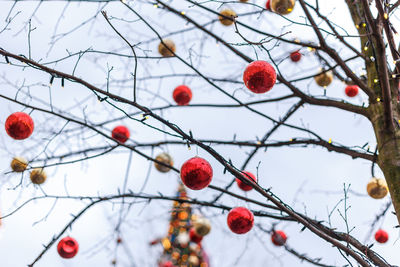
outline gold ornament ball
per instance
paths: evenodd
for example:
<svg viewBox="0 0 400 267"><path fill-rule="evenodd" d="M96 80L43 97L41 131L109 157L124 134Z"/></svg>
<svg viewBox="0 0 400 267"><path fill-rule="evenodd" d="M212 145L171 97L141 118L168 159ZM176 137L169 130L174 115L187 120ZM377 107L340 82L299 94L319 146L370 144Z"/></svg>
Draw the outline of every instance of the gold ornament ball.
<svg viewBox="0 0 400 267"><path fill-rule="evenodd" d="M388 188L385 179L373 177L367 185L367 191L368 195L375 199L381 199L385 197L388 193Z"/></svg>
<svg viewBox="0 0 400 267"><path fill-rule="evenodd" d="M270 7L271 5L271 10L276 13L282 15L286 15L292 12L295 5L295 0L271 0Z"/></svg>
<svg viewBox="0 0 400 267"><path fill-rule="evenodd" d="M192 265L193 266L198 266L199 264L199 259L198 257L194 255L190 255L188 258L188 263Z"/></svg>
<svg viewBox="0 0 400 267"><path fill-rule="evenodd" d="M10 165L13 171L16 172L21 172L25 171L28 165L28 163L24 158L20 157L14 157Z"/></svg>
<svg viewBox="0 0 400 267"><path fill-rule="evenodd" d="M176 48L175 44L172 40L168 39L163 39L160 43L158 47L158 50L160 54L164 57L170 57L174 56L175 51L176 53Z"/></svg>
<svg viewBox="0 0 400 267"><path fill-rule="evenodd" d="M247 2L248 2L248 0L240 0L240 2L244 2L242 3Z"/></svg>
<svg viewBox="0 0 400 267"><path fill-rule="evenodd" d="M230 17L233 18L237 16L235 12L233 10L229 9L225 9L220 12L220 14L219 19L222 24L226 26L229 26L233 24L234 22L235 21L225 18L226 17ZM224 17L222 16L226 16Z"/></svg>
<svg viewBox="0 0 400 267"><path fill-rule="evenodd" d="M194 227L195 231L198 235L203 236L207 235L211 230L211 224L209 220L203 217L199 217L194 223Z"/></svg>
<svg viewBox="0 0 400 267"><path fill-rule="evenodd" d="M46 180L47 176L45 172L42 168L36 168L35 170L34 168L30 174L30 178L32 182L32 183L37 184L43 184Z"/></svg>
<svg viewBox="0 0 400 267"><path fill-rule="evenodd" d="M328 72L325 72L315 76L314 78L317 84L322 87L326 87L330 85L333 80L333 75L331 71L326 71Z"/></svg>
<svg viewBox="0 0 400 267"><path fill-rule="evenodd" d="M162 154L157 155L155 159L158 161L159 161L168 165L173 166L174 163L172 158L169 154L165 153L160 153ZM165 173L171 170L171 168L164 166L156 162L154 164L156 169L161 172L164 173Z"/></svg>

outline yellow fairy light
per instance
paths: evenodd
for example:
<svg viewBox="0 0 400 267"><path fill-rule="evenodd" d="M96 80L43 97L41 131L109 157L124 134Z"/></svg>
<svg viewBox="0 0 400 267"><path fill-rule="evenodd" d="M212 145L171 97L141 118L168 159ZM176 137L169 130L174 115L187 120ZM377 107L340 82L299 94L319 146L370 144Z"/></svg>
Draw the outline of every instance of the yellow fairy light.
<svg viewBox="0 0 400 267"><path fill-rule="evenodd" d="M307 47L308 52L309 51L312 51L314 49L311 47Z"/></svg>
<svg viewBox="0 0 400 267"><path fill-rule="evenodd" d="M287 11L290 12L294 9L291 8L288 8Z"/></svg>
<svg viewBox="0 0 400 267"><path fill-rule="evenodd" d="M384 18L387 19L388 19L388 14L386 13L384 13Z"/></svg>
<svg viewBox="0 0 400 267"><path fill-rule="evenodd" d="M292 142L294 140L292 138L288 141Z"/></svg>
<svg viewBox="0 0 400 267"><path fill-rule="evenodd" d="M184 15L185 15L185 11L181 11L181 14Z"/></svg>
<svg viewBox="0 0 400 267"><path fill-rule="evenodd" d="M355 25L356 28L359 29L359 25Z"/></svg>
<svg viewBox="0 0 400 267"><path fill-rule="evenodd" d="M392 74L392 77L393 79L397 77L396 76L395 74Z"/></svg>
<svg viewBox="0 0 400 267"><path fill-rule="evenodd" d="M375 100L378 102L382 101L381 100L379 97Z"/></svg>
<svg viewBox="0 0 400 267"><path fill-rule="evenodd" d="M368 50L368 46L365 46L364 49L364 51L367 51Z"/></svg>
<svg viewBox="0 0 400 267"><path fill-rule="evenodd" d="M379 80L378 79L374 79L374 83L378 83Z"/></svg>
<svg viewBox="0 0 400 267"><path fill-rule="evenodd" d="M362 27L366 28L364 27L366 27L366 23L364 22L362 25Z"/></svg>
<svg viewBox="0 0 400 267"><path fill-rule="evenodd" d="M158 5L156 4L153 5L154 8L158 8Z"/></svg>
<svg viewBox="0 0 400 267"><path fill-rule="evenodd" d="M296 43L300 43L300 40L299 39L295 39L294 42Z"/></svg>
<svg viewBox="0 0 400 267"><path fill-rule="evenodd" d="M331 144L332 142L332 138L329 138L329 139L328 143Z"/></svg>

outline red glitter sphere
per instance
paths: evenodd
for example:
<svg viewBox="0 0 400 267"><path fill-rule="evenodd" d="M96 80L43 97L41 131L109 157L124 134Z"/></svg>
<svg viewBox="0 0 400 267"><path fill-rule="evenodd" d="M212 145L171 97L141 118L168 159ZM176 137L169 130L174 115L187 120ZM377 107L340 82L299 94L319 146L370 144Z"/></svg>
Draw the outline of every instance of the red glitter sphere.
<svg viewBox="0 0 400 267"><path fill-rule="evenodd" d="M250 191L252 188L252 186L246 184L237 178L236 177L236 182L239 188L243 190L244 191ZM257 177L256 179L255 175L250 172L244 171L243 174L247 179L251 179L255 182L257 182Z"/></svg>
<svg viewBox="0 0 400 267"><path fill-rule="evenodd" d="M290 54L290 58L293 62L297 62L301 60L302 55L298 50L296 51L295 51Z"/></svg>
<svg viewBox="0 0 400 267"><path fill-rule="evenodd" d="M15 112L8 117L5 123L5 128L8 135L12 138L18 140L22 140L28 138L32 133L34 129L34 123L31 117L27 114L23 112Z"/></svg>
<svg viewBox="0 0 400 267"><path fill-rule="evenodd" d="M66 237L62 239L61 239L58 244L57 246L57 250L59 254L62 258L67 258L65 259L73 258L78 252L79 247L78 243L74 238L70 237Z"/></svg>
<svg viewBox="0 0 400 267"><path fill-rule="evenodd" d="M287 237L285 233L282 231L278 230L273 232L271 236L271 240L274 245L278 246L282 246L286 243Z"/></svg>
<svg viewBox="0 0 400 267"><path fill-rule="evenodd" d="M246 208L244 207L237 207L232 209L229 213L227 217L227 223L232 232L236 233L237 234L244 234L250 231L252 228L254 224L254 217L252 212Z"/></svg>
<svg viewBox="0 0 400 267"><path fill-rule="evenodd" d="M359 88L357 85L348 85L345 89L345 94L349 97L354 97L358 94Z"/></svg>
<svg viewBox="0 0 400 267"><path fill-rule="evenodd" d="M375 240L380 243L386 243L388 241L389 237L388 233L384 230L380 229L375 233Z"/></svg>
<svg viewBox="0 0 400 267"><path fill-rule="evenodd" d="M192 93L190 88L184 85L179 85L181 86L176 87L173 92L173 98L176 103L181 106L188 105L192 97Z"/></svg>
<svg viewBox="0 0 400 267"><path fill-rule="evenodd" d="M255 61L249 64L246 68L243 75L243 80L247 88L251 91L255 93L264 93L268 91L275 85L276 81L276 71L269 63L265 61L259 60L260 61Z"/></svg>
<svg viewBox="0 0 400 267"><path fill-rule="evenodd" d="M198 244L202 241L203 237L203 236L197 234L195 230L195 228L191 228L189 232L189 236L191 241Z"/></svg>
<svg viewBox="0 0 400 267"><path fill-rule="evenodd" d="M270 4L271 0L267 0L266 4L266 8L267 10L271 10L271 5Z"/></svg>
<svg viewBox="0 0 400 267"><path fill-rule="evenodd" d="M180 174L183 184L189 188L193 190L199 190L204 188L208 186L212 180L213 172L211 165L204 159L199 157L193 157L185 162L182 166Z"/></svg>
<svg viewBox="0 0 400 267"><path fill-rule="evenodd" d="M129 129L127 127L123 126L116 126L112 131L112 138L122 143L124 143L129 139L130 135Z"/></svg>

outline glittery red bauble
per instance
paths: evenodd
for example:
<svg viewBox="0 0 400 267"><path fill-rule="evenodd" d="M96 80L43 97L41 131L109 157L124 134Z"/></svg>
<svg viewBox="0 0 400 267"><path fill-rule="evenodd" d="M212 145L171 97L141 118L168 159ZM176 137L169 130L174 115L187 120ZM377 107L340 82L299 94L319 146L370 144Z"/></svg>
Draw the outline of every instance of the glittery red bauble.
<svg viewBox="0 0 400 267"><path fill-rule="evenodd" d="M159 265L159 267L175 267L175 265L170 261L163 261L165 262L160 262Z"/></svg>
<svg viewBox="0 0 400 267"><path fill-rule="evenodd" d="M15 112L8 117L5 123L5 128L8 135L12 138L18 140L20 140L28 138L32 133L34 129L34 123L31 117L27 114L23 112Z"/></svg>
<svg viewBox="0 0 400 267"><path fill-rule="evenodd" d="M202 241L203 237L197 234L194 228L191 228L189 232L189 236L191 241L198 244L199 243Z"/></svg>
<svg viewBox="0 0 400 267"><path fill-rule="evenodd" d="M271 10L270 4L271 0L267 0L266 4L266 8L267 10Z"/></svg>
<svg viewBox="0 0 400 267"><path fill-rule="evenodd" d="M375 233L375 240L380 243L386 243L388 241L389 237L388 233L384 230L380 229Z"/></svg>
<svg viewBox="0 0 400 267"><path fill-rule="evenodd" d="M118 141L122 143L124 143L129 139L130 135L129 129L127 127L123 126L116 126L112 131L112 138L113 138Z"/></svg>
<svg viewBox="0 0 400 267"><path fill-rule="evenodd" d="M349 97L354 97L358 94L359 88L357 85L348 85L345 89L345 94Z"/></svg>
<svg viewBox="0 0 400 267"><path fill-rule="evenodd" d="M238 186L238 187L244 191L250 191L252 188L252 186L246 184L237 178L236 177L236 182ZM257 182L255 175L250 172L244 171L243 174L247 179L251 179L255 182Z"/></svg>
<svg viewBox="0 0 400 267"><path fill-rule="evenodd" d="M276 82L276 71L269 63L265 61L259 60L260 61L255 61L249 64L246 68L243 75L243 80L247 88L251 91L255 93L264 93L268 91L273 87Z"/></svg>
<svg viewBox="0 0 400 267"><path fill-rule="evenodd" d="M179 85L181 86L176 87L173 92L173 98L176 103L181 106L188 105L192 97L192 93L190 88L184 85Z"/></svg>
<svg viewBox="0 0 400 267"><path fill-rule="evenodd" d="M77 241L73 238L69 237L66 237L59 241L57 248L59 255L63 258L73 258L78 252L79 246Z"/></svg>
<svg viewBox="0 0 400 267"><path fill-rule="evenodd" d="M273 232L271 236L271 240L274 245L278 246L282 246L286 243L287 237L285 233L282 231L278 230Z"/></svg>
<svg viewBox="0 0 400 267"><path fill-rule="evenodd" d="M246 208L244 207L237 207L232 209L229 213L227 217L227 223L232 232L236 233L237 234L243 234L248 232L252 229L254 222L254 217L252 212Z"/></svg>
<svg viewBox="0 0 400 267"><path fill-rule="evenodd" d="M299 51L295 51L290 54L290 59L294 62L296 62L300 61L300 60L302 56L300 52Z"/></svg>
<svg viewBox="0 0 400 267"><path fill-rule="evenodd" d="M208 186L212 180L213 172L211 165L204 159L199 157L193 157L185 162L182 166L180 174L183 184L189 188L193 190L199 190L204 188Z"/></svg>

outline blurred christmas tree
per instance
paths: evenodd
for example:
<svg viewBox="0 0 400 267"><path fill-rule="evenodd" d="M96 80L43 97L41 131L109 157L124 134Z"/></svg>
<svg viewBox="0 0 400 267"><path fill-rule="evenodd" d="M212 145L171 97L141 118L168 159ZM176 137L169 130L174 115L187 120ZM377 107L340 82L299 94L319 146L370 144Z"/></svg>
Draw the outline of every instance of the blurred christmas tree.
<svg viewBox="0 0 400 267"><path fill-rule="evenodd" d="M163 252L158 262L158 267L210 267L207 255L203 249L201 243L202 238L210 231L211 227L209 221L192 213L191 207L189 203L174 201L173 205L168 233L166 237L156 240L151 243L153 245L161 243L163 247ZM179 199L184 200L188 199L186 191L183 185L181 183L178 188L177 197Z"/></svg>

